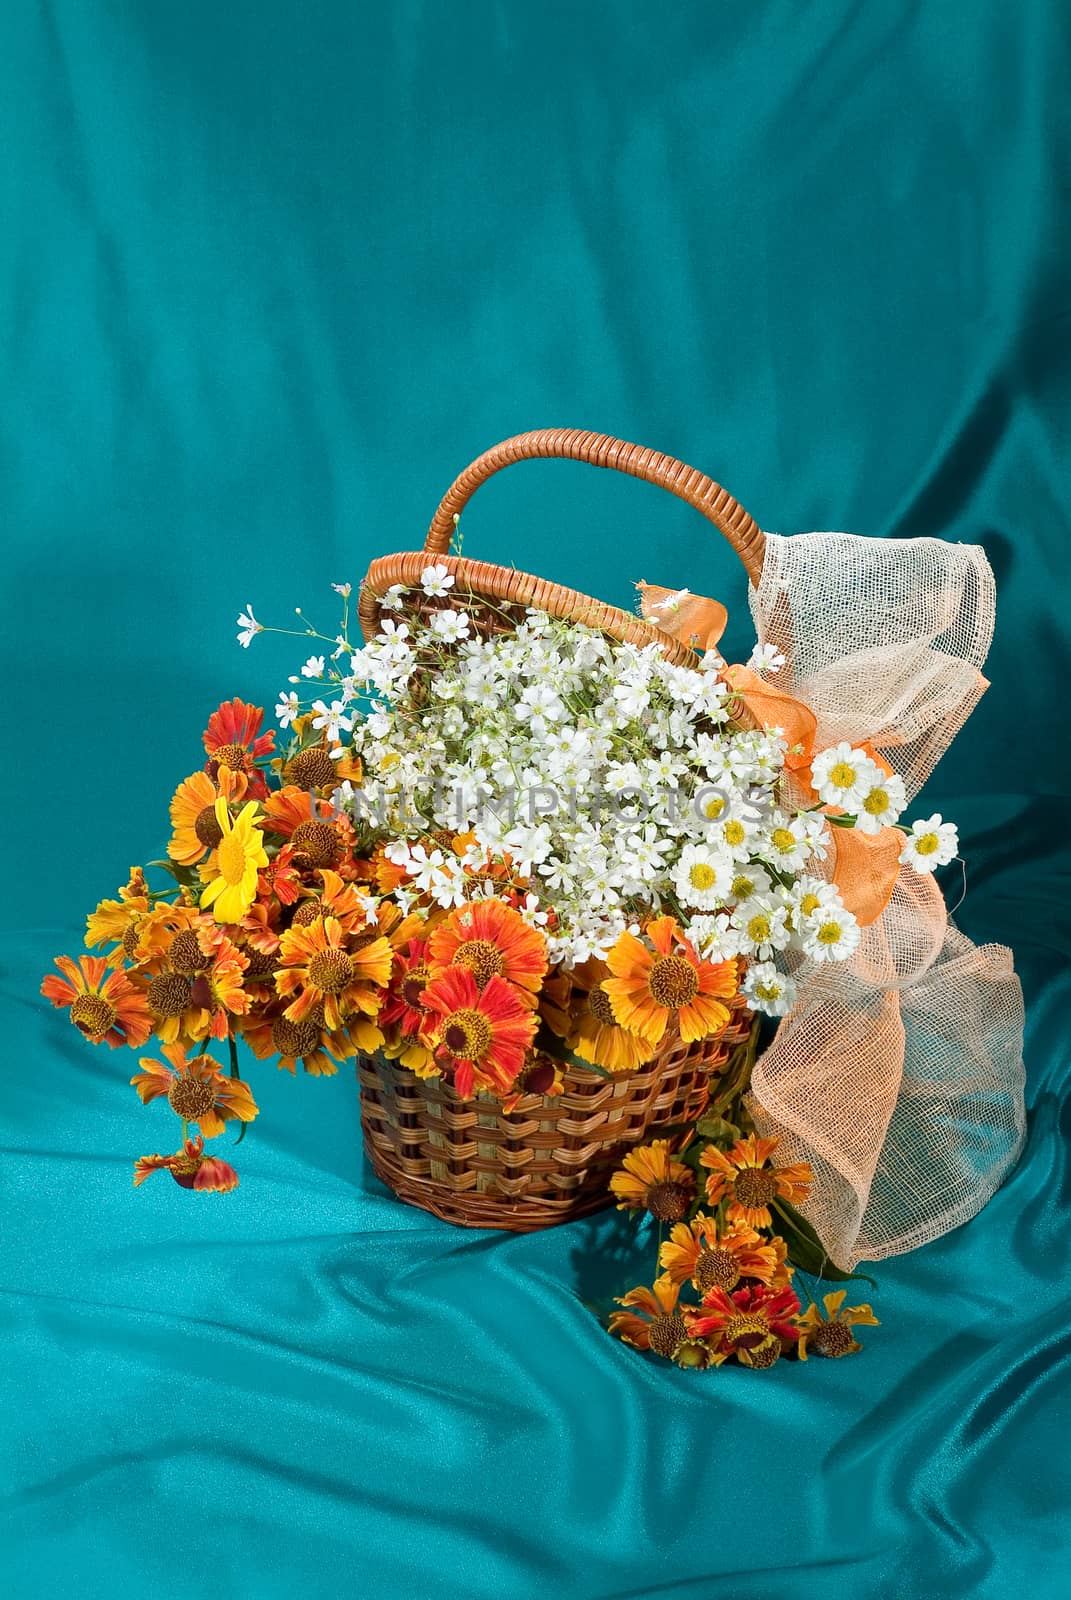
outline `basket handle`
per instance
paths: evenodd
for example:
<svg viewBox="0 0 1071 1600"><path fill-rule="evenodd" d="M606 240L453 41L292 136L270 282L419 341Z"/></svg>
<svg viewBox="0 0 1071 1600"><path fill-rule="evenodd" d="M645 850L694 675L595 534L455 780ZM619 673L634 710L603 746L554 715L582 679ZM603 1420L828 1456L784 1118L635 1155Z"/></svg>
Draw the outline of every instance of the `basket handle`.
<svg viewBox="0 0 1071 1600"><path fill-rule="evenodd" d="M556 458L580 460L604 468L611 468L663 487L701 512L717 527L737 553L753 583L758 583L763 563L765 535L747 511L719 484L673 457L605 435L581 430L541 429L511 437L483 453L457 477L442 500L429 528L424 547L429 554L447 554L454 531L454 517L460 513L480 484L507 465L525 459Z"/></svg>

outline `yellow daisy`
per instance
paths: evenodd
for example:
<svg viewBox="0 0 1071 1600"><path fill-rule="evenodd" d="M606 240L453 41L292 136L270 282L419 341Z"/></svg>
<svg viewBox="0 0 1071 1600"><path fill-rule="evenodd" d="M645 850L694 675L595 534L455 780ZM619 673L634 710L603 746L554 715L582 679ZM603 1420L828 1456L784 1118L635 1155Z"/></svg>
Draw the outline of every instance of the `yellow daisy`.
<svg viewBox="0 0 1071 1600"><path fill-rule="evenodd" d="M211 877L200 898L201 908L212 907L215 920L221 923L238 923L256 898L258 869L268 866L268 858L263 845L263 833L253 825L258 809L255 801L248 802L232 822L225 797L215 800L214 809L221 836L210 863L216 875Z"/></svg>

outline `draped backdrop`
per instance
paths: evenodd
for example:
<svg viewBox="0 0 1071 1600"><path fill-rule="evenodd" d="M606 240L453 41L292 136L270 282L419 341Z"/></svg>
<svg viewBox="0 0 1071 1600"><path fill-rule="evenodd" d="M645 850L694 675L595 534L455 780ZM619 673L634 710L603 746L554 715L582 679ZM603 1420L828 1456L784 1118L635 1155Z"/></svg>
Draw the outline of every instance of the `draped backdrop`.
<svg viewBox="0 0 1071 1600"><path fill-rule="evenodd" d="M11 1592L42 1597L211 1590L232 1597L686 1600L995 1598L1017 1583L1041 1600L1067 1593L1068 943L1067 787L1071 13L1059 0L766 3L750 6L303 0L10 0L0 21L0 468L8 741L3 1206L3 1537ZM511 432L542 425L591 427L674 453L723 481L768 530L842 529L892 539L924 534L985 545L998 580L992 688L921 798L961 822L968 892L956 918L970 938L1011 944L1027 995L1028 1146L1013 1177L976 1221L880 1268L864 1354L845 1361L695 1375L648 1362L599 1330L609 1299L648 1276L652 1251L611 1213L530 1238L461 1232L395 1202L362 1164L353 1073L314 1082L256 1069L261 1116L237 1154L242 1186L230 1196L184 1194L163 1176L134 1192L132 1158L171 1145L168 1113L136 1103L130 1054L90 1048L36 993L53 952L77 950L85 911L164 845L171 788L198 764L200 729L224 694L270 706L303 656L301 640L263 637L239 651L232 620L250 600L261 621L334 623L332 582L358 581L373 555L417 545L441 492L476 453ZM653 488L573 463L518 464L482 490L466 517L466 553L512 563L627 606L637 578L717 595L730 607L729 658L750 649L744 573L704 520Z"/></svg>

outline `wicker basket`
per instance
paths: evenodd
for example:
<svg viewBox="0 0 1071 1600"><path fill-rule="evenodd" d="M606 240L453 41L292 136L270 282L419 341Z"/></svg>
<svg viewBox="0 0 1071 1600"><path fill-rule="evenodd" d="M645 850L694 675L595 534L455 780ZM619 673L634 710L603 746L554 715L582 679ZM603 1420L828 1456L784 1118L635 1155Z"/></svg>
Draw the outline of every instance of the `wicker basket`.
<svg viewBox="0 0 1071 1600"><path fill-rule="evenodd" d="M379 1056L358 1059L365 1147L377 1175L404 1200L459 1225L527 1232L583 1215L609 1204L608 1178L629 1145L657 1137L660 1129L699 1117L708 1102L711 1076L723 1068L732 1048L748 1039L754 1020L738 995L722 1034L689 1046L674 1037L645 1068L613 1079L571 1065L564 1074L564 1093L553 1098L527 1095L507 1114L492 1099L462 1100L445 1079L422 1079ZM448 553L457 515L483 480L519 459L559 457L613 468L664 487L704 513L729 540L753 581L761 569L765 538L752 517L715 482L673 458L602 435L572 430L542 430L510 438L478 458L451 486L432 521L423 551L384 556L373 562L359 592L359 616L366 638L378 631L382 597L393 584L417 586L430 555L454 575L450 604L468 609L475 627L485 633L523 619L526 606L596 628L616 639L644 644L657 640L672 661L695 664L692 650L637 616L526 573Z"/></svg>

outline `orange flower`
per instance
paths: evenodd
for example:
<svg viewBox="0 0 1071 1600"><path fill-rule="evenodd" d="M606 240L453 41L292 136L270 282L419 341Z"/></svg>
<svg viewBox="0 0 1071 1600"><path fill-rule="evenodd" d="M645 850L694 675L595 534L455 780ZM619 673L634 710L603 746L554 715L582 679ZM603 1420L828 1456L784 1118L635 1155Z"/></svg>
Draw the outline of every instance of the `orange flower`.
<svg viewBox="0 0 1071 1600"><path fill-rule="evenodd" d="M72 1023L95 1045L105 1040L111 1047L143 1045L153 1029L143 989L135 986L123 972L109 972L109 963L102 957L81 956L78 965L68 956L55 957L55 964L66 976L66 981L51 974L44 978L40 990L57 1008L70 1007Z"/></svg>
<svg viewBox="0 0 1071 1600"><path fill-rule="evenodd" d="M615 1073L633 1071L653 1058L656 1047L617 1023L603 983L610 973L603 963L592 960L574 968L570 974L556 973L546 980L540 1002L541 1011L550 1028L566 1041L567 1048L580 1059Z"/></svg>
<svg viewBox="0 0 1071 1600"><path fill-rule="evenodd" d="M203 1155L203 1138L184 1141L184 1149L169 1156L154 1155L140 1158L136 1161L133 1181L135 1186L140 1186L153 1171L167 1169L178 1184L184 1188L205 1191L227 1192L236 1188L239 1182L237 1173L226 1161Z"/></svg>
<svg viewBox="0 0 1071 1600"><path fill-rule="evenodd" d="M203 737L204 747L209 757L206 770L213 779L221 769L244 773L247 779L249 793L257 798L263 798L268 793L264 775L254 764L273 750L275 738L274 731L259 733L264 714L262 708L254 708L236 697L232 701L222 703L210 718Z"/></svg>
<svg viewBox="0 0 1071 1600"><path fill-rule="evenodd" d="M315 1006L301 1022L293 1022L282 1009L261 1011L241 1031L256 1059L265 1060L275 1055L279 1069L295 1073L299 1060L306 1074L313 1076L332 1076L338 1073L338 1063L356 1054L356 1047L347 1029L331 1032L324 1029L322 1008ZM352 1031L370 1030L374 1034L377 1030L362 1018L357 1018L360 1028Z"/></svg>
<svg viewBox="0 0 1071 1600"><path fill-rule="evenodd" d="M203 770L190 775L177 788L169 805L173 834L168 846L168 856L181 865L194 865L221 842L222 834L215 812L215 802L221 795L229 802L242 800L246 792L248 781L244 771L236 772L227 767L220 767L215 783Z"/></svg>
<svg viewBox="0 0 1071 1600"><path fill-rule="evenodd" d="M106 899L100 901L94 912L87 917L85 944L89 949L103 942L124 942L144 914L148 912L151 903L147 892L128 895L120 891L122 898L118 900Z"/></svg>
<svg viewBox="0 0 1071 1600"><path fill-rule="evenodd" d="M209 933L202 925L188 927L175 934L166 952L166 966L148 981L147 1001L154 1018L154 1030L166 1044L174 1043L182 1034L189 1040L227 1037L230 1016L245 1014L250 1001L242 981L250 960L221 931Z"/></svg>
<svg viewBox="0 0 1071 1600"><path fill-rule="evenodd" d="M769 1284L788 1283L784 1240L766 1241L752 1227L732 1226L723 1231L719 1230L717 1219L701 1212L690 1223L678 1222L672 1229L670 1237L660 1245L659 1264L677 1284L689 1282L702 1293L716 1286L730 1292L745 1278Z"/></svg>
<svg viewBox="0 0 1071 1600"><path fill-rule="evenodd" d="M655 1280L652 1288L638 1287L619 1297L617 1303L628 1309L612 1313L608 1324L610 1332L637 1349L650 1351L668 1359L677 1359L689 1338L689 1329L682 1311L678 1306L679 1287L666 1273Z"/></svg>
<svg viewBox="0 0 1071 1600"><path fill-rule="evenodd" d="M691 1333L710 1342L713 1363L718 1366L734 1354L745 1367L764 1368L774 1365L782 1353L783 1343L795 1343L800 1332L793 1319L800 1309L800 1302L791 1288L771 1289L761 1283L740 1288L730 1296L721 1288L711 1289L704 1297L701 1309L689 1318Z"/></svg>
<svg viewBox="0 0 1071 1600"><path fill-rule="evenodd" d="M346 936L371 928L377 933L387 932L378 923L369 925L369 907L375 904L371 897L343 879L338 873L328 868L320 868L318 874L322 883L322 889L318 894L314 889L298 903L292 918L293 924L308 926L320 916L330 916L339 922ZM386 912L395 912L395 922L403 915L397 906L384 905L377 909Z"/></svg>
<svg viewBox="0 0 1071 1600"><path fill-rule="evenodd" d="M342 869L343 876L352 877L356 870L352 858L353 831L346 819L333 816L331 804L291 784L267 796L261 825L265 831L290 840L294 846L293 865L301 871L316 869Z"/></svg>
<svg viewBox="0 0 1071 1600"><path fill-rule="evenodd" d="M282 905L290 906L297 901L303 884L302 876L294 862L296 847L291 843L286 843L258 874L256 895L263 901L274 897Z"/></svg>
<svg viewBox="0 0 1071 1600"><path fill-rule="evenodd" d="M378 1019L382 1027L397 1024L400 1035L415 1038L425 1029L430 1019L422 997L432 975L427 956L427 939L410 938L405 949L397 952L389 990L384 1000Z"/></svg>
<svg viewBox="0 0 1071 1600"><path fill-rule="evenodd" d="M455 1090L465 1099L477 1088L504 1094L510 1090L521 1069L537 1028L537 1019L510 982L493 973L481 990L470 967L458 964L438 974L423 990L422 1001L430 1022L425 1037L447 1069L453 1072Z"/></svg>
<svg viewBox="0 0 1071 1600"><path fill-rule="evenodd" d="M768 1202L779 1197L796 1204L806 1199L813 1181L812 1169L805 1163L779 1167L769 1166L769 1160L779 1143L777 1138L762 1138L752 1134L737 1141L729 1152L725 1153L712 1144L705 1146L700 1158L701 1164L711 1170L705 1184L708 1203L715 1205L728 1195L727 1219L756 1228L769 1228L773 1224Z"/></svg>
<svg viewBox="0 0 1071 1600"><path fill-rule="evenodd" d="M734 959L717 964L701 961L672 916L653 919L644 930L653 950L628 931L622 932L606 959L612 976L602 982L616 1021L654 1046L661 1041L670 1022L675 1019L683 1042L689 1043L711 1036L728 1024L730 1013L727 1004L737 990L737 969Z"/></svg>
<svg viewBox="0 0 1071 1600"><path fill-rule="evenodd" d="M232 1119L248 1122L256 1117L258 1109L248 1085L240 1079L227 1076L219 1064L206 1055L190 1058L182 1045L175 1043L162 1046L162 1052L172 1066L168 1067L152 1058L140 1058L141 1071L130 1079L144 1105L165 1095L173 1111L186 1122L196 1123L202 1138L212 1138L223 1132L226 1122Z"/></svg>
<svg viewBox="0 0 1071 1600"><path fill-rule="evenodd" d="M305 1020L317 1005L322 1005L326 1029L336 1032L353 1012L375 1018L391 973L393 952L387 939L378 936L358 949L347 950L345 933L340 922L332 917L319 918L307 927L292 927L281 936L276 986L280 996L297 995L285 1011L286 1017L297 1024ZM382 1042L380 1034L371 1048Z"/></svg>
<svg viewBox="0 0 1071 1600"><path fill-rule="evenodd" d="M695 1190L695 1176L689 1167L671 1157L669 1140L655 1140L651 1144L636 1146L624 1156L621 1169L612 1174L609 1187L617 1200L618 1209L645 1209L661 1221L680 1221L691 1205Z"/></svg>
<svg viewBox="0 0 1071 1600"><path fill-rule="evenodd" d="M494 975L517 986L527 1004L534 1005L548 966L546 944L542 934L525 922L519 913L495 899L485 899L460 906L432 931L429 942L430 961L434 967L453 966L470 970L481 990Z"/></svg>

